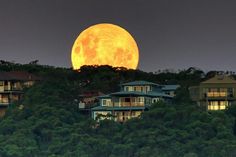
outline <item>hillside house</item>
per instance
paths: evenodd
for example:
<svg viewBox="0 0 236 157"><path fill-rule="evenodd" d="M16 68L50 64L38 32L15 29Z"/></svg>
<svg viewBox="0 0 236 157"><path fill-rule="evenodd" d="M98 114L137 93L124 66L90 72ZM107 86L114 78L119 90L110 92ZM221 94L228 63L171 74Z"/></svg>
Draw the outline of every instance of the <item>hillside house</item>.
<svg viewBox="0 0 236 157"><path fill-rule="evenodd" d="M113 119L116 121L120 122L124 122L129 119L131 118L140 116L141 113L146 110L154 103L161 100L166 101L170 101L173 97L172 95L164 94L166 93L162 90L163 86L155 83L144 81L135 81L133 82L125 83L121 85L121 91L102 96L99 97L99 106L92 108L92 118L95 120L101 120L107 118Z"/></svg>
<svg viewBox="0 0 236 157"><path fill-rule="evenodd" d="M11 72L0 72L0 116L3 116L5 113L5 109L13 102L21 100L21 99L23 95L23 88L32 86L35 82L40 80L40 78L34 75L27 72L15 71Z"/></svg>
<svg viewBox="0 0 236 157"><path fill-rule="evenodd" d="M217 75L205 81L201 82L199 86L190 87L189 89L192 100L197 102L199 106L202 106L206 108L206 110L222 110L226 109L226 107L236 102L236 93L235 95L236 90L236 81L233 77L226 75Z"/></svg>

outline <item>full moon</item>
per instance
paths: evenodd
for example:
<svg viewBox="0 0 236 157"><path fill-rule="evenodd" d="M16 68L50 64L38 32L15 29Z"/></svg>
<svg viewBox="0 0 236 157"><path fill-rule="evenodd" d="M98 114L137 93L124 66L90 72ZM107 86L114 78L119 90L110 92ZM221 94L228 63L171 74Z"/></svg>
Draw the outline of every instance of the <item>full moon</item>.
<svg viewBox="0 0 236 157"><path fill-rule="evenodd" d="M77 70L84 65L109 65L115 67L124 67L130 69L136 69L138 65L139 59L139 52L138 47L133 37L129 33L129 32L119 26L112 24L102 23L104 24L97 24L90 27L81 32L77 39L76 39L72 48L71 58L72 62L73 69Z"/></svg>

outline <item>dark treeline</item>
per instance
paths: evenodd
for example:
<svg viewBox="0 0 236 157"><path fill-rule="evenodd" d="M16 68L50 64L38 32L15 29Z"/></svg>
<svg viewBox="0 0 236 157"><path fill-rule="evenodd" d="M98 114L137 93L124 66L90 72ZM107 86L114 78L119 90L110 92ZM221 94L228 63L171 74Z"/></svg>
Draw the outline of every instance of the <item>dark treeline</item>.
<svg viewBox="0 0 236 157"><path fill-rule="evenodd" d="M205 73L197 68L190 68L176 73L167 71L160 72L156 74L143 72L138 70L132 70L121 68L113 68L109 66L85 66L81 68L79 72L69 69L38 65L36 61L24 65L1 61L0 64L0 71L27 71L41 76L44 80L25 90L24 98L21 102L11 105L8 109L5 117L0 120L0 157L90 157L236 157L236 109L233 105L225 111L218 111L210 113L200 108L189 99L188 90L189 86L196 85L201 81L210 77L216 73L216 71ZM117 123L109 120L102 121L99 125L88 116L78 110L76 100L82 91L97 90L107 93L119 90L119 84L134 80L146 80L161 84L180 84L182 87L177 91L177 95L173 104L166 104L162 102L153 105L150 110L142 114L140 118L130 120L124 124Z"/></svg>

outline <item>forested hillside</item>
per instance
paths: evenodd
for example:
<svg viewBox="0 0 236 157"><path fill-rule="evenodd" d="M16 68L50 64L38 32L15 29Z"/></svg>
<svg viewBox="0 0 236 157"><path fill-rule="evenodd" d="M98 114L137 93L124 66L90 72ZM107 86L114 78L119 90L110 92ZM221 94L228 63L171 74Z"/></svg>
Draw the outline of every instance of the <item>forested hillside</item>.
<svg viewBox="0 0 236 157"><path fill-rule="evenodd" d="M232 106L225 111L207 112L199 107L189 99L188 90L189 86L198 84L201 81L212 76L215 72L214 71L206 73L196 68L191 68L174 73L167 71L162 71L158 73L148 73L137 70L130 70L122 68L113 68L109 66L102 66L98 67L88 66L81 67L80 71L74 71L71 69L39 65L36 61L24 65L1 61L0 64L0 71L27 71L36 74L44 79L40 82L36 83L33 87L25 90L24 99L20 102L14 104L9 107L5 116L0 121L0 157L110 157L236 157L236 107ZM107 93L119 90L119 85L124 82L132 81L135 80L145 80L163 84L180 84L181 88L177 91L177 95L172 105L161 102L153 105L149 111L143 113L140 118L133 119L123 124L118 123L108 120L101 121L99 124L91 119L90 116L85 114L78 110L78 105L76 100L81 92L92 90L98 90Z"/></svg>

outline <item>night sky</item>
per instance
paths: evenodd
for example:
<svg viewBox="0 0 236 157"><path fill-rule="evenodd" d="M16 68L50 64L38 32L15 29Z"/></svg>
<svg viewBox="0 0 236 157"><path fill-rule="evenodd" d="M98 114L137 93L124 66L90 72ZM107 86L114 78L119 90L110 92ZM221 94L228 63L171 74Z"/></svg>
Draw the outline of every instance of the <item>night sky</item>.
<svg viewBox="0 0 236 157"><path fill-rule="evenodd" d="M72 46L79 33L89 26L99 23L111 23L119 25L129 31L135 39L139 47L140 53L140 60L138 68L145 71L156 71L159 69L186 69L192 66L200 68L204 70L231 70L236 71L236 1L222 0L82 0L0 0L0 59L22 63L27 63L33 60L39 60L39 64L44 64L63 67L71 67L70 55Z"/></svg>

